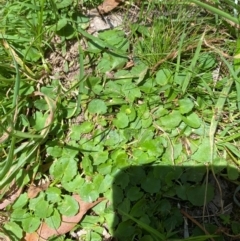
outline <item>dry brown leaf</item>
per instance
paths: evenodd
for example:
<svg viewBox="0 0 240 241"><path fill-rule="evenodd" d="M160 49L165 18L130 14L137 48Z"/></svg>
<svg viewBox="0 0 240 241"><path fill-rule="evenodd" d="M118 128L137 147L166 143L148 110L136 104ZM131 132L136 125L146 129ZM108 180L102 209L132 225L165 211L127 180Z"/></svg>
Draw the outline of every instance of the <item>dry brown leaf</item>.
<svg viewBox="0 0 240 241"><path fill-rule="evenodd" d="M29 241L45 241L50 237L54 235L58 236L67 233L73 229L81 220L88 210L90 209L97 204L105 199L106 198L100 198L96 201L92 203L90 203L83 201L79 195L72 195L79 204L80 209L78 214L72 217L70 217L62 216L62 222L59 228L57 229L52 229L45 223L44 222L36 232L30 234L28 233L26 234L24 240Z"/></svg>
<svg viewBox="0 0 240 241"><path fill-rule="evenodd" d="M28 189L27 194L28 198L34 198L42 191L46 190L48 187L50 183L48 182L44 183L43 183L37 186L36 186L32 184L30 186Z"/></svg>
<svg viewBox="0 0 240 241"><path fill-rule="evenodd" d="M109 12L116 8L119 4L123 2L123 0L105 0L102 4L98 6L98 10L99 10L101 14L104 14Z"/></svg>
<svg viewBox="0 0 240 241"><path fill-rule="evenodd" d="M7 191L3 189L4 190L0 190L0 194L1 194L5 193L3 197L3 200L0 200L0 210L2 210L7 206L12 203L19 197L21 193L23 188L18 187L14 181L9 185L11 186L7 186L8 190Z"/></svg>

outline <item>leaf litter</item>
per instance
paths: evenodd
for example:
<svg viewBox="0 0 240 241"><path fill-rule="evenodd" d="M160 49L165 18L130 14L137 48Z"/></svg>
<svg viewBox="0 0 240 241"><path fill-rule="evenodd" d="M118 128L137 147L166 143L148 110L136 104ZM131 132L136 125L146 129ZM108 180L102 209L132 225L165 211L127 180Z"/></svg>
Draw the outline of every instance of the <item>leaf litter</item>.
<svg viewBox="0 0 240 241"><path fill-rule="evenodd" d="M79 206L79 211L75 216L69 217L63 215L61 219L61 223L59 227L60 228L54 229L50 228L46 223L42 223L38 230L36 232L32 233L27 233L24 239L24 240L29 241L43 241L48 240L49 237L53 236L57 236L65 234L69 232L81 221L83 217L87 212L90 209L96 205L104 200L106 198L100 198L96 201L92 203L90 203L83 201L79 195L73 195L74 199L78 202Z"/></svg>

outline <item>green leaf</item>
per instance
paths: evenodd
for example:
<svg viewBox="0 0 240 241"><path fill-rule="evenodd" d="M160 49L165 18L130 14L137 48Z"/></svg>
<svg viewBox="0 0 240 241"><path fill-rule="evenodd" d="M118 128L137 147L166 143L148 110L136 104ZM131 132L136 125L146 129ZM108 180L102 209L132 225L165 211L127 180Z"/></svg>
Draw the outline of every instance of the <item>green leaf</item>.
<svg viewBox="0 0 240 241"><path fill-rule="evenodd" d="M62 151L62 155L61 158L63 158L74 159L79 153L79 149L78 151L79 145L79 144L72 140L68 142L68 145L72 148L67 147L69 146L64 147Z"/></svg>
<svg viewBox="0 0 240 241"><path fill-rule="evenodd" d="M166 230L174 230L177 226L181 225L183 221L182 218L182 214L181 214L179 209L177 208L173 208L172 212L171 210L171 215L163 222L165 223L163 223Z"/></svg>
<svg viewBox="0 0 240 241"><path fill-rule="evenodd" d="M131 72L132 76L138 76L138 78L136 82L137 85L139 85L144 79L148 70L148 66L143 63L139 63L141 64L136 65L132 68L130 72Z"/></svg>
<svg viewBox="0 0 240 241"><path fill-rule="evenodd" d="M198 67L205 71L209 69L214 67L216 65L216 61L212 54L204 53L200 55L198 59L198 65L199 63Z"/></svg>
<svg viewBox="0 0 240 241"><path fill-rule="evenodd" d="M97 70L102 73L105 73L109 71L122 68L126 63L127 61L128 60L124 57L118 57L111 54L104 53L102 57L97 66Z"/></svg>
<svg viewBox="0 0 240 241"><path fill-rule="evenodd" d="M181 114L185 114L188 113L193 109L194 105L194 103L190 100L192 99L186 98L185 99L179 100L179 110Z"/></svg>
<svg viewBox="0 0 240 241"><path fill-rule="evenodd" d="M59 207L57 207L61 214L66 215L64 216L69 216L69 217L73 216L77 214L79 210L79 205L77 201L71 196L67 195L63 195L63 199L64 198L58 206Z"/></svg>
<svg viewBox="0 0 240 241"><path fill-rule="evenodd" d="M210 161L210 158L211 152L209 139L205 138L199 146L196 152L192 155L192 159L197 161L201 163L206 163Z"/></svg>
<svg viewBox="0 0 240 241"><path fill-rule="evenodd" d="M28 233L32 233L37 230L41 223L41 221L39 217L34 216L31 216L27 217L23 217L22 220L22 226L24 231Z"/></svg>
<svg viewBox="0 0 240 241"><path fill-rule="evenodd" d="M13 209L23 208L28 202L28 197L26 192L22 194L21 194L17 200L16 200L12 206Z"/></svg>
<svg viewBox="0 0 240 241"><path fill-rule="evenodd" d="M49 115L45 113L44 115L42 112L36 111L33 115L31 119L30 120L31 123L36 131L39 131L43 129L45 125L46 120L48 116Z"/></svg>
<svg viewBox="0 0 240 241"><path fill-rule="evenodd" d="M124 198L123 190L118 186L117 185L113 185L113 197L114 205L118 205L118 204L122 203L122 202Z"/></svg>
<svg viewBox="0 0 240 241"><path fill-rule="evenodd" d="M152 237L149 235L145 235L138 241L154 241L153 237Z"/></svg>
<svg viewBox="0 0 240 241"><path fill-rule="evenodd" d="M60 189L56 187L50 187L45 191L47 199L47 200L52 203L57 203L61 201L61 189Z"/></svg>
<svg viewBox="0 0 240 241"><path fill-rule="evenodd" d="M100 194L101 193L105 193L109 188L110 190L113 181L113 177L111 175L107 174L108 175L104 176L104 178L100 185L98 190Z"/></svg>
<svg viewBox="0 0 240 241"><path fill-rule="evenodd" d="M81 227L82 225L83 229L94 229L96 231L100 229L101 231L102 229L102 227L96 227L97 222L98 224L102 224L104 222L104 218L99 216L87 215L85 215L85 216L81 222Z"/></svg>
<svg viewBox="0 0 240 241"><path fill-rule="evenodd" d="M133 121L136 117L136 112L134 108L135 107L124 105L122 105L120 111L124 113L128 116L129 121Z"/></svg>
<svg viewBox="0 0 240 241"><path fill-rule="evenodd" d="M173 110L171 113L162 117L161 118L159 121L162 125L168 128L175 128L179 125L182 120L182 116L179 111Z"/></svg>
<svg viewBox="0 0 240 241"><path fill-rule="evenodd" d="M60 158L53 163L50 168L50 173L55 179L60 180L63 182L67 182L72 180L77 173L77 165L76 161L72 158Z"/></svg>
<svg viewBox="0 0 240 241"><path fill-rule="evenodd" d="M146 152L150 155L148 156L153 156L158 157L162 155L163 151L163 146L155 139L151 139L153 140L148 140L144 141L141 145L141 149L144 151L148 151Z"/></svg>
<svg viewBox="0 0 240 241"><path fill-rule="evenodd" d="M57 27L56 25L52 26L52 28L51 29L55 31L59 31L65 27L68 23L67 19L65 18L61 18L57 23Z"/></svg>
<svg viewBox="0 0 240 241"><path fill-rule="evenodd" d="M126 83L122 85L121 91L124 93L126 100L130 102L130 103L134 102L136 98L140 98L141 96L141 92L140 90L135 84L131 83Z"/></svg>
<svg viewBox="0 0 240 241"><path fill-rule="evenodd" d="M143 190L149 193L157 193L159 192L161 187L161 183L159 179L155 178L153 174L151 173L149 173L147 177L144 179L142 179L142 181L141 186Z"/></svg>
<svg viewBox="0 0 240 241"><path fill-rule="evenodd" d="M162 240L160 241L166 240L165 236L162 234L157 230L151 227L145 223L137 219L136 219L130 215L119 209L120 214L122 214L132 220L136 223L142 228L146 230L148 232L152 234L159 239L156 240ZM117 233L121 231L123 234L124 232L124 237L127 233L123 230L127 230L127 227L130 232L128 233L131 234L134 232L134 229L131 228L131 221L129 224L129 219L128 221L124 223L125 222L120 223L119 227L118 225ZM126 238L125 240L127 240Z"/></svg>
<svg viewBox="0 0 240 241"><path fill-rule="evenodd" d="M63 0L59 2L56 4L57 9L61 9L66 8L70 6L71 6L73 1L71 0Z"/></svg>
<svg viewBox="0 0 240 241"><path fill-rule="evenodd" d="M62 148L58 146L53 146L55 147L48 147L47 149L47 153L53 157L55 157L56 158L61 156L62 154Z"/></svg>
<svg viewBox="0 0 240 241"><path fill-rule="evenodd" d="M204 185L192 187L189 187L187 191L187 195L188 199L193 205L198 206L203 206L206 200L206 204L212 200L214 196L214 189L212 185L208 184L209 185ZM207 191L206 189L207 187Z"/></svg>
<svg viewBox="0 0 240 241"><path fill-rule="evenodd" d="M99 194L98 190L95 190L95 185L93 183L89 183L85 182L80 188L79 186L79 194L84 201L91 202L95 201L99 196Z"/></svg>
<svg viewBox="0 0 240 241"><path fill-rule="evenodd" d="M131 220L127 220L127 221L122 222L118 224L116 231L115 229L115 234L118 239L121 240L131 240L131 238L133 235L135 231L135 228Z"/></svg>
<svg viewBox="0 0 240 241"><path fill-rule="evenodd" d="M236 221L232 221L231 223L231 227L234 234L236 235L240 233L240 222Z"/></svg>
<svg viewBox="0 0 240 241"><path fill-rule="evenodd" d="M98 166L98 165L106 162L107 161L109 157L108 158L109 152L107 151L98 151L100 152L95 152L91 153L91 155L93 160L93 164Z"/></svg>
<svg viewBox="0 0 240 241"><path fill-rule="evenodd" d="M103 101L99 99L95 99L91 101L88 106L88 111L93 114L105 114L107 111L107 107L104 101Z"/></svg>
<svg viewBox="0 0 240 241"><path fill-rule="evenodd" d="M113 146L120 143L122 140L123 142L123 138L119 133L119 132L115 130L112 130L108 132L108 134L104 140L104 145L109 146Z"/></svg>
<svg viewBox="0 0 240 241"><path fill-rule="evenodd" d="M127 195L126 193L127 199L128 197L130 201L135 201L139 199L143 196L143 192L140 191L140 188L136 187L129 187L131 188L127 190Z"/></svg>
<svg viewBox="0 0 240 241"><path fill-rule="evenodd" d="M113 153L112 151L111 158L114 162L116 167L121 168L122 168L129 165L128 162L128 158L127 154L124 150L120 149L115 150Z"/></svg>
<svg viewBox="0 0 240 241"><path fill-rule="evenodd" d="M102 236L99 234L93 231L92 231L88 233L86 237L86 241L102 241Z"/></svg>
<svg viewBox="0 0 240 241"><path fill-rule="evenodd" d="M218 158L214 158L211 166L215 174L217 174L221 172L222 170L226 168L227 164L227 160L225 158L217 157Z"/></svg>
<svg viewBox="0 0 240 241"><path fill-rule="evenodd" d="M35 211L34 214L38 217L42 218L46 218L50 216L53 212L53 205L50 205L47 201L43 200L42 200L38 202L35 207Z"/></svg>
<svg viewBox="0 0 240 241"><path fill-rule="evenodd" d="M82 124L78 125L73 125L71 128L71 132L70 136L72 140L80 140L82 134L86 134L92 131L94 127L93 123L88 121L83 122Z"/></svg>
<svg viewBox="0 0 240 241"><path fill-rule="evenodd" d="M45 218L49 216L50 216L53 211L52 205L48 205L50 204L45 200L45 194L43 193L39 193L41 194L37 197L32 199L30 199L29 204L29 209L33 211L36 216L40 218Z"/></svg>
<svg viewBox="0 0 240 241"><path fill-rule="evenodd" d="M18 208L19 209L14 209L11 214L11 220L14 221L21 222L24 218L24 216L26 216L27 211L26 209Z"/></svg>
<svg viewBox="0 0 240 241"><path fill-rule="evenodd" d="M118 208L119 208L125 212L129 213L131 205L131 203L129 199L128 198L124 198L118 206Z"/></svg>
<svg viewBox="0 0 240 241"><path fill-rule="evenodd" d="M141 218L140 217L144 216L145 212L144 214L147 204L147 200L143 198L139 200L132 206L130 213L131 216L137 217ZM122 209L119 204L119 208L125 212L129 213L128 212L130 211Z"/></svg>
<svg viewBox="0 0 240 241"><path fill-rule="evenodd" d="M187 182L201 182L203 178L206 173L206 167L202 165L196 165L196 164L192 167L186 168L185 172L181 175L181 179L184 183Z"/></svg>
<svg viewBox="0 0 240 241"><path fill-rule="evenodd" d="M171 83L172 76L172 72L168 69L161 69L157 72L156 76L156 80L157 84L162 85L160 86L164 86L167 85L170 81Z"/></svg>
<svg viewBox="0 0 240 241"><path fill-rule="evenodd" d="M19 95L24 96L26 96L31 94L35 91L34 90L33 86L28 83L26 83L22 81L20 83Z"/></svg>
<svg viewBox="0 0 240 241"><path fill-rule="evenodd" d="M40 54L39 50L33 47L29 47L31 48L27 47L29 48L23 50L22 52L25 57L25 58L27 61L36 62L41 58L41 54Z"/></svg>
<svg viewBox="0 0 240 241"><path fill-rule="evenodd" d="M84 183L84 178L83 178L79 175L77 175L74 179L69 182L62 182L62 184L63 188L69 192L75 192L75 193L79 190L79 186L80 188Z"/></svg>
<svg viewBox="0 0 240 241"><path fill-rule="evenodd" d="M50 228L54 229L58 229L61 223L61 217L57 209L54 209L52 216L49 217L45 219L45 221Z"/></svg>
<svg viewBox="0 0 240 241"><path fill-rule="evenodd" d="M160 201L158 210L160 211L162 215L166 215L170 213L171 211L171 203L166 199L164 199Z"/></svg>
<svg viewBox="0 0 240 241"><path fill-rule="evenodd" d="M237 180L239 176L239 172L238 170L234 165L228 164L227 166L227 170L228 178L231 180Z"/></svg>
<svg viewBox="0 0 240 241"><path fill-rule="evenodd" d="M123 31L115 29L110 30L104 31L99 33L98 37L103 40L107 41L108 43L114 46L114 45L116 46L122 43L125 39L125 33Z"/></svg>
<svg viewBox="0 0 240 241"><path fill-rule="evenodd" d="M201 124L201 121L197 114L193 112L193 113L190 114L185 117L186 116L182 116L183 121L189 126L193 128L199 128Z"/></svg>
<svg viewBox="0 0 240 241"><path fill-rule="evenodd" d="M183 200L187 200L187 191L189 187L187 184L186 184L179 186L177 185L175 188L177 196Z"/></svg>
<svg viewBox="0 0 240 241"><path fill-rule="evenodd" d="M17 241L22 239L23 235L23 231L20 227L19 225L14 222L9 221L9 223L8 221L5 225L4 223L4 230L8 231L10 234L11 232L11 236L14 240L11 241Z"/></svg>
<svg viewBox="0 0 240 241"><path fill-rule="evenodd" d="M116 119L113 120L113 124L117 127L119 128L123 128L127 127L129 123L128 116L124 113L121 112L117 114Z"/></svg>

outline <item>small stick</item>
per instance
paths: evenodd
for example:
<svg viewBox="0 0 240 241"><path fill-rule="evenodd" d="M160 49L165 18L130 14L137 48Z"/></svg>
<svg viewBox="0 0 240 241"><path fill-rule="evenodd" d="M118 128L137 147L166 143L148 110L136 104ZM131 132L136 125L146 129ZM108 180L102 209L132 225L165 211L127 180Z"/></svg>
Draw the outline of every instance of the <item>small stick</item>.
<svg viewBox="0 0 240 241"><path fill-rule="evenodd" d="M201 229L206 235L210 235L208 231L195 219L182 209L180 211L183 215L189 219ZM210 237L210 239L211 241L215 241L214 239Z"/></svg>

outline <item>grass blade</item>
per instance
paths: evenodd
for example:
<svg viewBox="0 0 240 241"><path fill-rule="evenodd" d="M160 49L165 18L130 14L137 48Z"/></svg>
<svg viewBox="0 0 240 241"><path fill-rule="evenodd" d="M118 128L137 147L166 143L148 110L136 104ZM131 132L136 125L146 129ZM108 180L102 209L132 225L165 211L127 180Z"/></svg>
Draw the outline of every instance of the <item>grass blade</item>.
<svg viewBox="0 0 240 241"><path fill-rule="evenodd" d="M182 85L182 89L183 93L185 93L192 77L193 75L193 71L196 65L197 61L198 60L201 49L202 44L205 34L205 32L204 32L199 41L193 58L191 62L191 64L189 68L189 70L184 80Z"/></svg>

